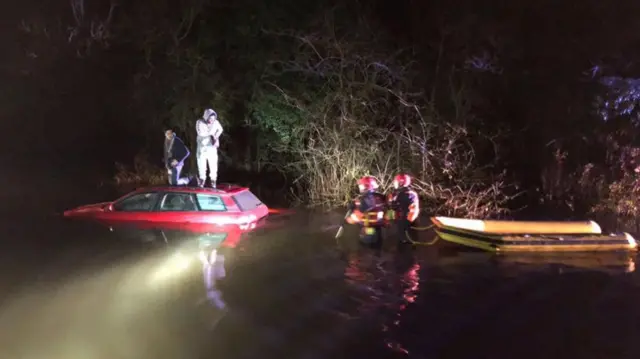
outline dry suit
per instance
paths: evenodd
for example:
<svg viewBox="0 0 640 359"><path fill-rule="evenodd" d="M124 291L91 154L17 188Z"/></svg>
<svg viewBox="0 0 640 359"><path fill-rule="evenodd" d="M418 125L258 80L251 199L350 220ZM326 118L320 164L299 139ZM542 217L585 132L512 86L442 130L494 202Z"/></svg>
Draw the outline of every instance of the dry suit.
<svg viewBox="0 0 640 359"><path fill-rule="evenodd" d="M382 240L382 228L384 225L384 213L386 209L386 199L384 195L375 191L368 191L359 195L349 206L350 214L347 218L347 222L351 224L356 224L360 226L361 232L361 241L367 244L381 244ZM362 227L372 227L376 229L374 234L367 234Z"/></svg>
<svg viewBox="0 0 640 359"><path fill-rule="evenodd" d="M215 187L218 173L218 158L219 138L223 131L222 126L218 120L216 112L208 108L204 113L203 118L196 121L197 143L197 162L199 179L199 183L202 187L206 179L206 172L208 164L210 179L213 187Z"/></svg>

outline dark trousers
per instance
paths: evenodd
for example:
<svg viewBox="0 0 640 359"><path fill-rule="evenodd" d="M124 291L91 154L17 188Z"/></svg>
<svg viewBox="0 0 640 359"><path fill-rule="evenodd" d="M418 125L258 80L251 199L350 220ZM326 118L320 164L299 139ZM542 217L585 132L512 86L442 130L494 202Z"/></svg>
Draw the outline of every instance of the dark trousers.
<svg viewBox="0 0 640 359"><path fill-rule="evenodd" d="M383 241L382 232L382 228L380 227L374 227L375 229L375 233L373 234L367 234L365 233L365 229L362 225L360 228L360 242L363 244L373 246L381 246Z"/></svg>
<svg viewBox="0 0 640 359"><path fill-rule="evenodd" d="M396 229L396 235L398 236L398 240L402 242L416 241L416 230L412 228L413 224L408 219L404 218L400 218L393 221Z"/></svg>

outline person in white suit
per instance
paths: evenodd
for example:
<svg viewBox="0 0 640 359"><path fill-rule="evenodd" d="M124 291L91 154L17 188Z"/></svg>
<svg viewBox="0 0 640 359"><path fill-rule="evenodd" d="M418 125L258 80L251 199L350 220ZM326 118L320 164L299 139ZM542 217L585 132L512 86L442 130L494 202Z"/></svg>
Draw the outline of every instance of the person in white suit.
<svg viewBox="0 0 640 359"><path fill-rule="evenodd" d="M211 185L214 189L216 186L218 171L218 158L219 138L223 131L223 128L218 119L217 114L213 109L206 109L202 118L197 120L196 124L197 140L197 165L199 174L198 183L199 187L204 187L206 180L206 176L207 164L209 168L209 176L211 181Z"/></svg>

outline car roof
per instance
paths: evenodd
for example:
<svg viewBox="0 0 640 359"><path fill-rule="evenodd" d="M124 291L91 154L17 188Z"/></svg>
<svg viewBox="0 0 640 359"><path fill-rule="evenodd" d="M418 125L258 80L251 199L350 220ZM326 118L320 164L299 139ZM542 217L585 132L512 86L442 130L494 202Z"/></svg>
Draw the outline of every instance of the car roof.
<svg viewBox="0 0 640 359"><path fill-rule="evenodd" d="M246 190L250 190L246 187L243 187L231 184L223 184L216 187L218 188L209 188L181 186L150 186L136 189L134 193L140 192L151 191L176 192L187 193L196 193L226 195L233 195Z"/></svg>

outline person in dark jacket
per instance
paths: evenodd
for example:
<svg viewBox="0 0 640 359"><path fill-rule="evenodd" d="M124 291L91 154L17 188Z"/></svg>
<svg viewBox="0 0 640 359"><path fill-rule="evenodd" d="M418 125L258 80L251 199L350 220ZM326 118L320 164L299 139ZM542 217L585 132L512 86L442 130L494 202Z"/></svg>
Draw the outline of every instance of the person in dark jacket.
<svg viewBox="0 0 640 359"><path fill-rule="evenodd" d="M165 166L168 172L168 176L169 184L173 186L188 185L190 181L189 178L181 178L180 176L185 160L189 157L190 152L181 139L174 134L173 130L165 130L164 153L164 160Z"/></svg>

